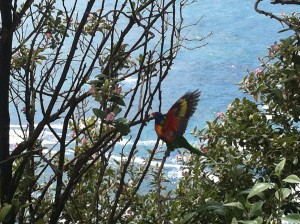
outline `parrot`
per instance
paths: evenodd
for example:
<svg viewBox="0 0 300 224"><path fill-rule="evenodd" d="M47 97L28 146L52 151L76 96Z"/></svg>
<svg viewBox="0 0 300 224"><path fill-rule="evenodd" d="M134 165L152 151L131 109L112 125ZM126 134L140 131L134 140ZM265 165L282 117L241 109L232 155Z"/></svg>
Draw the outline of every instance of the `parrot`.
<svg viewBox="0 0 300 224"><path fill-rule="evenodd" d="M153 112L152 115L155 120L155 130L157 135L159 139L163 140L166 144L168 150L172 151L177 148L184 148L188 150L192 153L201 156L204 154L201 151L193 147L186 139L183 135L187 127L188 122L190 118L194 113L198 104L201 92L198 90L194 90L196 91L186 93L176 101L166 114L163 114L159 112Z"/></svg>

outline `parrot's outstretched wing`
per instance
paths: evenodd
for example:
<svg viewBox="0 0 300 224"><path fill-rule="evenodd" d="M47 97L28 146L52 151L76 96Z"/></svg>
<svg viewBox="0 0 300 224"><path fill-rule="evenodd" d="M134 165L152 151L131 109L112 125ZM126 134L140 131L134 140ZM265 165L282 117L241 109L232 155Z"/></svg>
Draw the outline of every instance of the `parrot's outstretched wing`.
<svg viewBox="0 0 300 224"><path fill-rule="evenodd" d="M188 92L179 99L177 100L175 104L171 107L166 115L164 126L164 134L165 138L167 141L171 141L178 136L182 136L184 133L187 127L188 122L190 118L194 113L198 104L200 95L202 93L198 90L197 90L193 92Z"/></svg>

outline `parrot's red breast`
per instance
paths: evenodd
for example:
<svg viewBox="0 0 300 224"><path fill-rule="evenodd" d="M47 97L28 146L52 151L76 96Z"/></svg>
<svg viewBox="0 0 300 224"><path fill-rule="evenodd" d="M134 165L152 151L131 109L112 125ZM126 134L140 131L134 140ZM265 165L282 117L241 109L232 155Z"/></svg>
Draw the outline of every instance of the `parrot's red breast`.
<svg viewBox="0 0 300 224"><path fill-rule="evenodd" d="M196 109L199 99L200 95L200 91L196 90L196 91L187 93L177 100L173 106L169 110L165 115L159 112L154 112L153 115L155 119L155 130L159 138L167 143L171 143L177 136L182 136L186 129L188 122L190 118L194 113Z"/></svg>

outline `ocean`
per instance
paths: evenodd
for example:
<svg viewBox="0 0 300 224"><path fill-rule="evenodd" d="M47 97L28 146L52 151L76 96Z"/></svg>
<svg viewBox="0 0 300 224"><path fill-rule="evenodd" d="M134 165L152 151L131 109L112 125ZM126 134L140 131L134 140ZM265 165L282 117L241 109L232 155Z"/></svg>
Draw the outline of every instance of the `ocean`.
<svg viewBox="0 0 300 224"><path fill-rule="evenodd" d="M244 1L236 0L202 0L194 2L192 5L187 6L184 18L186 24L191 24L195 23L202 18L197 24L188 28L187 37L191 39L200 39L208 35L210 35L199 44L205 44L205 46L191 50L187 49L196 47L195 43L187 42L183 44L187 47L180 50L168 77L163 85L163 103L162 108L166 112L171 105L181 96L186 92L198 89L202 92L200 101L197 110L190 121L185 135L190 142L196 145L200 143L193 136L189 134L196 126L200 129L205 128L206 122L215 118L217 113L225 111L227 107L235 98L244 96L237 84L246 75L248 70L254 70L259 67L259 62L258 58L267 55L269 47L276 41L288 35L287 33L278 33L279 30L283 29L282 25L278 22L254 11L254 0L248 0ZM145 150L152 148L156 141L156 134L153 127L153 120L146 128L139 143L138 147L141 152L136 155L139 157L137 161L142 162ZM169 176L175 179L181 177L181 172L176 161L176 152L173 152L167 162ZM277 5L270 5L268 0L262 3L263 9L266 9L278 16L281 12L289 12L293 11L293 7ZM11 138L10 142L12 147L19 142L18 133L20 133L17 123L12 123L11 130ZM45 130L44 135L44 144L51 147L56 143L50 131ZM129 137L123 139L117 146L122 147ZM134 80L126 80L123 85L129 85L133 84ZM59 133L62 124L57 124L56 128ZM157 107L152 109L156 111Z"/></svg>

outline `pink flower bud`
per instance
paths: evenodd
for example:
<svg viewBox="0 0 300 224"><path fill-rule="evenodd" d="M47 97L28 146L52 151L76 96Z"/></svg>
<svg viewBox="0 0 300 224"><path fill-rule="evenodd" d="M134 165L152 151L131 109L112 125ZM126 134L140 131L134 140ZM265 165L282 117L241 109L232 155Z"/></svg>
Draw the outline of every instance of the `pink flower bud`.
<svg viewBox="0 0 300 224"><path fill-rule="evenodd" d="M255 71L255 73L256 75L262 73L262 69L257 68Z"/></svg>
<svg viewBox="0 0 300 224"><path fill-rule="evenodd" d="M217 116L219 119L220 117L223 122L226 121L226 118L223 112L219 112L218 111Z"/></svg>
<svg viewBox="0 0 300 224"><path fill-rule="evenodd" d="M106 119L105 117L106 122L110 122L114 120L115 116L115 113L111 112L108 114L107 113Z"/></svg>
<svg viewBox="0 0 300 224"><path fill-rule="evenodd" d="M272 46L271 44L271 50L274 51L278 51L280 48L277 43L277 42L276 40Z"/></svg>
<svg viewBox="0 0 300 224"><path fill-rule="evenodd" d="M91 13L89 13L87 17L87 20L91 20L93 18L93 14Z"/></svg>
<svg viewBox="0 0 300 224"><path fill-rule="evenodd" d="M115 86L115 92L116 94L120 94L122 90L122 89L117 83Z"/></svg>
<svg viewBox="0 0 300 224"><path fill-rule="evenodd" d="M217 115L218 118L220 118L224 117L224 113L222 112L218 112Z"/></svg>
<svg viewBox="0 0 300 224"><path fill-rule="evenodd" d="M83 143L81 144L86 144L87 142L87 140L84 136L81 141Z"/></svg>
<svg viewBox="0 0 300 224"><path fill-rule="evenodd" d="M47 32L46 35L47 39L51 39L53 37L52 34L53 33Z"/></svg>
<svg viewBox="0 0 300 224"><path fill-rule="evenodd" d="M182 174L181 172L183 178L184 177L190 176L189 175L189 171L186 169L182 170Z"/></svg>
<svg viewBox="0 0 300 224"><path fill-rule="evenodd" d="M208 152L208 148L207 147L203 147L202 149L201 147L201 152L205 154L209 153Z"/></svg>
<svg viewBox="0 0 300 224"><path fill-rule="evenodd" d="M176 154L176 159L175 157L176 162L179 162L183 160L182 157L183 156L177 155Z"/></svg>
<svg viewBox="0 0 300 224"><path fill-rule="evenodd" d="M93 84L92 84L90 89L88 91L89 94L94 95L95 95L96 91L96 86Z"/></svg>
<svg viewBox="0 0 300 224"><path fill-rule="evenodd" d="M133 215L133 212L131 208L129 207L126 211L125 215L129 216Z"/></svg>

